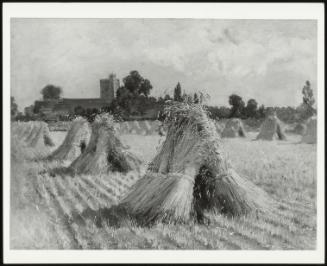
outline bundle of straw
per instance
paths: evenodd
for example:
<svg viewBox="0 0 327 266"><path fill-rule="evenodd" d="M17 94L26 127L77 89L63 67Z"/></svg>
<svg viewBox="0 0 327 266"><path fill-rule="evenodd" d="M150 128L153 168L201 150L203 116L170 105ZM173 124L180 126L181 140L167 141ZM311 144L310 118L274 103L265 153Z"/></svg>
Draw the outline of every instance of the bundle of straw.
<svg viewBox="0 0 327 266"><path fill-rule="evenodd" d="M313 144L317 143L317 118L315 117L310 117L306 123L306 129L302 137L302 139L301 141L305 143Z"/></svg>
<svg viewBox="0 0 327 266"><path fill-rule="evenodd" d="M221 134L222 138L226 138L245 137L246 136L245 132L244 127L240 119L235 118L231 119L230 119L226 124Z"/></svg>
<svg viewBox="0 0 327 266"><path fill-rule="evenodd" d="M170 223L170 222L181 221L186 221L190 219L192 208L192 201L190 200L192 197L194 181L189 176L181 174L173 174L163 175L159 173L148 173L145 177L138 181L131 193L121 202L121 206L125 207L128 213L136 217L139 222L143 224L150 224L158 220ZM130 204L132 202L135 204Z"/></svg>
<svg viewBox="0 0 327 266"><path fill-rule="evenodd" d="M246 214L255 209L269 209L268 198L265 193L250 182L242 178L233 171L231 165L225 158L220 144L220 140L213 122L209 120L202 106L184 103L171 105L165 111L165 124L168 129L166 139L163 143L160 150L153 160L149 165L147 174L134 185L129 193L123 199L120 205L125 208L130 215L135 217L143 223L150 224L156 221L167 221L171 222L188 221L204 210L223 213L234 216ZM201 177L203 168L210 174ZM206 198L206 201L199 202L201 198Z"/></svg>
<svg viewBox="0 0 327 266"><path fill-rule="evenodd" d="M281 126L281 124L276 115L269 115L265 120L261 126L260 131L256 139L269 140L276 140L274 139L281 140L286 140L286 136Z"/></svg>
<svg viewBox="0 0 327 266"><path fill-rule="evenodd" d="M138 158L126 150L117 136L116 132L117 128L112 116L108 114L97 115L92 125L92 131L90 140L88 145L83 153L73 161L69 168L74 172L80 174L96 174L107 173L110 171L126 172L138 168L141 162Z"/></svg>
<svg viewBox="0 0 327 266"><path fill-rule="evenodd" d="M36 147L41 148L45 146L54 146L54 143L50 136L50 132L49 131L48 126L45 122L35 121L34 123L33 121L33 126L31 131L29 135L26 137L25 141L28 147Z"/></svg>
<svg viewBox="0 0 327 266"><path fill-rule="evenodd" d="M74 160L83 152L83 148L87 146L89 142L91 134L91 129L87 120L81 117L77 117L73 121L69 130L63 142L48 158L52 160L70 160L70 161Z"/></svg>

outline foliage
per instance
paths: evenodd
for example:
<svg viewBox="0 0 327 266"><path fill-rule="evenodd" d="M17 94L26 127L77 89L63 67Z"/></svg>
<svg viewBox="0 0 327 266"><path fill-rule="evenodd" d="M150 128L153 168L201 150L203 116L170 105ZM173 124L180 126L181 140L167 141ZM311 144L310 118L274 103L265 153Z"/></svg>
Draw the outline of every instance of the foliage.
<svg viewBox="0 0 327 266"><path fill-rule="evenodd" d="M183 98L182 100L182 91L180 83L178 82L174 90L174 101L182 102Z"/></svg>
<svg viewBox="0 0 327 266"><path fill-rule="evenodd" d="M11 116L13 119L16 115L17 117L18 111L18 106L16 102L15 103L15 98L13 97L11 97Z"/></svg>
<svg viewBox="0 0 327 266"><path fill-rule="evenodd" d="M138 71L134 70L129 73L129 75L124 78L123 79L124 86L123 86L132 96L136 96L143 95L147 98L152 88L151 82L147 79L143 78L139 73Z"/></svg>
<svg viewBox="0 0 327 266"><path fill-rule="evenodd" d="M248 99L247 105L244 109L244 113L246 117L255 117L257 114L257 110L258 104L256 100L254 99L250 99L249 101Z"/></svg>
<svg viewBox="0 0 327 266"><path fill-rule="evenodd" d="M245 104L241 97L239 95L233 94L229 96L229 103L232 107L231 110L230 117L234 117L241 118L244 110Z"/></svg>
<svg viewBox="0 0 327 266"><path fill-rule="evenodd" d="M315 100L313 94L313 90L311 89L311 85L309 81L306 81L306 83L302 90L303 98L303 102L298 108L298 112L299 112L298 116L300 121L302 121L307 120L307 119L315 114L316 114L316 110L313 107L314 102L315 104Z"/></svg>
<svg viewBox="0 0 327 266"><path fill-rule="evenodd" d="M81 106L78 106L74 108L74 114L78 116L82 116L86 114L86 113L85 109Z"/></svg>
<svg viewBox="0 0 327 266"><path fill-rule="evenodd" d="M167 93L164 97L164 101L170 101L174 99L168 94Z"/></svg>
<svg viewBox="0 0 327 266"><path fill-rule="evenodd" d="M125 113L125 115L131 115L144 114L147 108L150 105L156 102L156 99L152 97L149 97L152 87L151 82L140 75L138 71L131 71L128 76L126 76L123 80L124 85L119 88L116 93L117 97L115 102L111 106L114 113L116 109L120 109L120 113Z"/></svg>
<svg viewBox="0 0 327 266"><path fill-rule="evenodd" d="M312 105L316 102L315 101L313 94L313 90L311 89L311 85L309 81L306 81L306 83L302 90L303 98L303 103L308 105L310 106L314 106Z"/></svg>
<svg viewBox="0 0 327 266"><path fill-rule="evenodd" d="M50 85L46 85L41 91L42 96L43 94L43 98L44 100L55 99L59 99L62 92L62 88L54 85L48 84Z"/></svg>
<svg viewBox="0 0 327 266"><path fill-rule="evenodd" d="M264 118L265 116L265 106L262 104L258 109L258 110L257 114L258 118Z"/></svg>
<svg viewBox="0 0 327 266"><path fill-rule="evenodd" d="M196 104L200 103L200 100L197 94L198 93L194 93L193 102Z"/></svg>
<svg viewBox="0 0 327 266"><path fill-rule="evenodd" d="M230 108L222 106L221 107L213 106L206 106L207 111L208 109L208 114L211 119L217 120L230 117Z"/></svg>

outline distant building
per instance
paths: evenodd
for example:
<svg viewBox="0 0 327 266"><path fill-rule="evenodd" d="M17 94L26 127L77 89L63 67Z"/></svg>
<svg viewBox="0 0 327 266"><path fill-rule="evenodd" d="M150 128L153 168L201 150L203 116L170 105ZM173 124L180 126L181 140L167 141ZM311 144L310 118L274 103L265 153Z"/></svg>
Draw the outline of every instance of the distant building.
<svg viewBox="0 0 327 266"><path fill-rule="evenodd" d="M115 91L119 88L120 84L119 79L117 79L115 74L111 73L113 74L110 74L108 79L101 79L100 82L100 98L108 101L110 104L115 97Z"/></svg>
<svg viewBox="0 0 327 266"><path fill-rule="evenodd" d="M25 114L29 113L33 110L34 113L40 114L51 117L56 116L63 115L63 116L67 115L74 114L76 108L83 108L84 110L91 109L91 110L96 109L100 110L101 108L110 106L115 97L115 92L119 87L120 83L115 74L111 73L107 79L100 79L100 98L65 98L45 100L38 100L34 102L34 107L30 106L30 107L25 108Z"/></svg>
<svg viewBox="0 0 327 266"><path fill-rule="evenodd" d="M25 116L31 117L32 115L33 117L34 111L34 105L32 105L24 108L24 112Z"/></svg>

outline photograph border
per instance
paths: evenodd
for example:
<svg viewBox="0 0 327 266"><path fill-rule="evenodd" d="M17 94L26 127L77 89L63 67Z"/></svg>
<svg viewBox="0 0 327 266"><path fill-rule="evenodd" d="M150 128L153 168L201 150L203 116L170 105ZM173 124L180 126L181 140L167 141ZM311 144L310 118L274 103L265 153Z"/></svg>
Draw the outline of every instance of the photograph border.
<svg viewBox="0 0 327 266"><path fill-rule="evenodd" d="M3 159L3 263L137 263L260 263L322 263L326 260L324 255L325 247L325 157L324 153L325 141L324 137L325 117L324 105L325 93L324 61L325 33L325 23L324 4L319 3L172 3L139 3L3 3L3 10ZM317 109L318 127L317 160L317 250L304 250L266 251L244 250L237 251L225 250L108 250L12 250L9 245L10 207L10 87L10 18L181 18L226 19L317 19Z"/></svg>

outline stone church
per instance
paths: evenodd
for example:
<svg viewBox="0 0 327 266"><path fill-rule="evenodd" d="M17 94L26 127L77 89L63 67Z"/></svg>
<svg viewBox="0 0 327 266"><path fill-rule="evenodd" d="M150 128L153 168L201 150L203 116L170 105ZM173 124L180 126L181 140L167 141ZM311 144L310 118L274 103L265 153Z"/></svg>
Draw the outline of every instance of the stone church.
<svg viewBox="0 0 327 266"><path fill-rule="evenodd" d="M100 98L62 98L50 100L39 100L35 101L33 109L35 113L43 114L47 116L70 115L75 113L76 108L83 108L84 110L91 109L96 109L100 110L101 108L110 106L115 97L115 91L119 88L120 84L119 80L113 72L108 78L100 80Z"/></svg>

